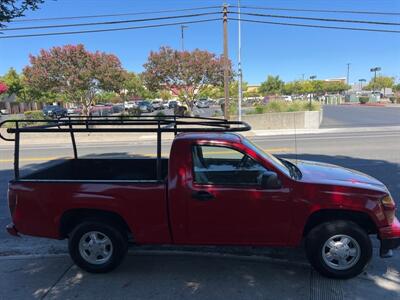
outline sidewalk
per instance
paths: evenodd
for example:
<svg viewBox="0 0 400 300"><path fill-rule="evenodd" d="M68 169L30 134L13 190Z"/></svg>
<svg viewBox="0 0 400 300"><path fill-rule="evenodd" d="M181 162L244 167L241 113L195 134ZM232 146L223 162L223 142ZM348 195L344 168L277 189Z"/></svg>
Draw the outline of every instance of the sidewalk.
<svg viewBox="0 0 400 300"><path fill-rule="evenodd" d="M376 255L365 273L353 279L343 281L324 278L315 273L308 265L302 262L287 262L266 258L231 255L195 253L178 253L136 252L132 251L118 269L109 274L89 274L77 268L66 255L39 257L30 256L0 257L0 299L147 299L313 299L400 299L400 260L395 258L381 260Z"/></svg>

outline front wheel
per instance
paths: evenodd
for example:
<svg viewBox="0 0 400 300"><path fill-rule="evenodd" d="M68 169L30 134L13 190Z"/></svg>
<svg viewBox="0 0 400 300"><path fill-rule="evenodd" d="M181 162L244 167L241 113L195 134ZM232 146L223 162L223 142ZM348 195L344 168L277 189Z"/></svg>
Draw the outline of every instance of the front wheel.
<svg viewBox="0 0 400 300"><path fill-rule="evenodd" d="M121 263L127 252L127 238L118 227L111 225L95 221L88 221L80 224L73 230L69 238L69 253L75 264L87 272L96 273L103 273L108 272L116 268Z"/></svg>
<svg viewBox="0 0 400 300"><path fill-rule="evenodd" d="M358 225L352 222L346 221L336 221L323 223L313 228L306 237L306 250L307 256L312 266L321 274L327 277L333 278L344 279L354 277L362 272L369 262L372 256L372 245L369 237L365 231Z"/></svg>

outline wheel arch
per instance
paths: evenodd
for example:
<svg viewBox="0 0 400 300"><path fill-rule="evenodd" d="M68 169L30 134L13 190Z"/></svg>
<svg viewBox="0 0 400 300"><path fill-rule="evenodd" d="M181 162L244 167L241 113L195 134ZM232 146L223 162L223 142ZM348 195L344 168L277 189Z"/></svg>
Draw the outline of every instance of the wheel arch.
<svg viewBox="0 0 400 300"><path fill-rule="evenodd" d="M347 221L351 221L357 224L362 228L366 230L367 234L374 234L378 232L377 227L373 220L367 213L363 212L350 210L340 209L323 209L314 212L309 216L303 230L303 237L307 236L311 229L320 224L331 221L342 220Z"/></svg>
<svg viewBox="0 0 400 300"><path fill-rule="evenodd" d="M81 208L71 209L64 212L60 219L59 232L61 239L67 238L70 232L80 223L87 220L94 220L104 222L116 226L122 230L128 237L132 237L132 232L130 228L127 223L121 215L115 212L106 210L97 209Z"/></svg>

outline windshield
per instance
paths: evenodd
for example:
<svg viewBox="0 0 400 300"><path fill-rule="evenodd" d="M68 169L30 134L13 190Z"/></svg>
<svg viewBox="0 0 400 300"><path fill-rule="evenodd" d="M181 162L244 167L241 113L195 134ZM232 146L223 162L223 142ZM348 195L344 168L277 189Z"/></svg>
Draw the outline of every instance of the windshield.
<svg viewBox="0 0 400 300"><path fill-rule="evenodd" d="M293 177L292 173L290 169L287 165L283 163L283 161L277 158L271 154L266 152L255 144L253 143L249 140L245 138L242 138L243 144L247 146L249 148L254 151L258 154L265 159L269 161L278 169L283 173L290 177Z"/></svg>

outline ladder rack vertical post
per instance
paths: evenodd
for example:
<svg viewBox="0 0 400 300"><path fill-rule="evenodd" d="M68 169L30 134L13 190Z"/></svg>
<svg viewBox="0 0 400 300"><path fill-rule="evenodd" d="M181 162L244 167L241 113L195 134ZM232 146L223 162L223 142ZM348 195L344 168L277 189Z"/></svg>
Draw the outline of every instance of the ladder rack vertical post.
<svg viewBox="0 0 400 300"><path fill-rule="evenodd" d="M73 149L74 157L74 159L77 159L78 158L77 149L75 138L73 130L71 121L71 117L67 118L69 119L69 123L70 133Z"/></svg>
<svg viewBox="0 0 400 300"><path fill-rule="evenodd" d="M160 120L158 120L157 125L158 126L157 129L157 180L161 181L162 179L162 173L161 154L161 131Z"/></svg>
<svg viewBox="0 0 400 300"><path fill-rule="evenodd" d="M19 180L19 157L20 139L19 125L18 121L14 124L16 124L15 140L14 149L14 170L15 180Z"/></svg>
<svg viewBox="0 0 400 300"><path fill-rule="evenodd" d="M178 135L177 134L177 128L176 119L176 115L174 115L174 136Z"/></svg>

